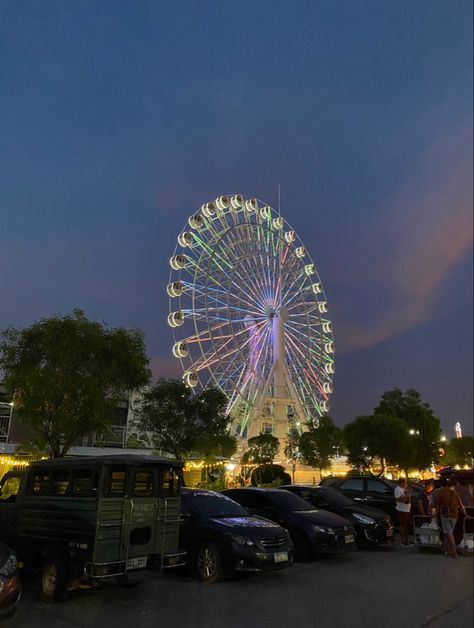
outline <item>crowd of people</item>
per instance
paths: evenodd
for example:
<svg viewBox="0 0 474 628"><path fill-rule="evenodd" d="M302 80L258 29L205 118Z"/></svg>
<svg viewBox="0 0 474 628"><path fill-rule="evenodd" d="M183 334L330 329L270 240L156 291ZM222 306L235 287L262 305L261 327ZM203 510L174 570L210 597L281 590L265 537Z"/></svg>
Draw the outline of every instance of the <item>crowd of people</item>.
<svg viewBox="0 0 474 628"><path fill-rule="evenodd" d="M405 478L400 478L394 492L402 547L410 547L414 546L409 541L409 531L413 512L422 515L427 515L437 522L438 527L441 532L443 554L457 559L462 550L458 545L455 538L455 532L456 524L464 518L468 516L466 508L473 508L473 495L464 481L456 478L442 478L437 486L434 480L430 480L422 491L415 497L412 489Z"/></svg>

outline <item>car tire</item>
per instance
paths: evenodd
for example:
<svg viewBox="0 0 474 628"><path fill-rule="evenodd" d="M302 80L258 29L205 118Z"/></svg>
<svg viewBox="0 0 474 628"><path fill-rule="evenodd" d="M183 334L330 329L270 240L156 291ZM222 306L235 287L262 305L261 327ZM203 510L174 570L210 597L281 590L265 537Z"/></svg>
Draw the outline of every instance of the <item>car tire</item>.
<svg viewBox="0 0 474 628"><path fill-rule="evenodd" d="M229 575L228 570L225 565L221 552L215 544L210 542L206 542L199 547L195 555L195 568L198 578L204 582L211 583L215 583L226 579Z"/></svg>
<svg viewBox="0 0 474 628"><path fill-rule="evenodd" d="M52 603L64 601L67 597L67 587L68 581L64 561L57 555L50 555L44 560L41 573L41 596L43 600L48 603Z"/></svg>
<svg viewBox="0 0 474 628"><path fill-rule="evenodd" d="M296 530L290 533L293 542L294 548L294 562L307 562L312 558L312 553L311 546L308 539L304 533L300 530Z"/></svg>

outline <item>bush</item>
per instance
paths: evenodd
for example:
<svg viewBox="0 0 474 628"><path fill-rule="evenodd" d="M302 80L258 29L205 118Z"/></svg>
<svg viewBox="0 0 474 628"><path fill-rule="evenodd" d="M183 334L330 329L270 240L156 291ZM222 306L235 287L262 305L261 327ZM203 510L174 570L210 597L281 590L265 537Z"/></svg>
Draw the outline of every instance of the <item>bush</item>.
<svg viewBox="0 0 474 628"><path fill-rule="evenodd" d="M291 484L291 477L281 465L271 464L262 465L254 469L251 476L251 485L254 486L264 486L263 485L275 487L284 484Z"/></svg>

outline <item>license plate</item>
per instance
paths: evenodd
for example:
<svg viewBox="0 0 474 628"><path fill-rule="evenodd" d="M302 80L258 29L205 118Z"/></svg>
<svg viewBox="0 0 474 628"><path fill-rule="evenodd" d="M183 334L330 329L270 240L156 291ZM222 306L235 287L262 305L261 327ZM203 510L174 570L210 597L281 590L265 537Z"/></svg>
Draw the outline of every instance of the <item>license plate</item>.
<svg viewBox="0 0 474 628"><path fill-rule="evenodd" d="M287 562L288 560L288 552L278 552L274 553L274 562L276 563L283 562Z"/></svg>
<svg viewBox="0 0 474 628"><path fill-rule="evenodd" d="M345 543L352 543L356 540L355 539L354 535L347 535L343 538L345 539Z"/></svg>
<svg viewBox="0 0 474 628"><path fill-rule="evenodd" d="M127 560L127 562L126 569L129 570L145 568L147 563L147 557L140 557L138 558L132 558Z"/></svg>

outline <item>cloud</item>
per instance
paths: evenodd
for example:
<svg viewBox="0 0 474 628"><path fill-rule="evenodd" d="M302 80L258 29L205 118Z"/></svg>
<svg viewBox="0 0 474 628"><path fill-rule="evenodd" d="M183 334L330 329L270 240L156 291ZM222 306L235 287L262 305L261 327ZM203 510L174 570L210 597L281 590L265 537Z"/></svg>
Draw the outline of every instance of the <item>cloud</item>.
<svg viewBox="0 0 474 628"><path fill-rule="evenodd" d="M366 242L368 258L349 270L352 278L366 284L364 290L371 289L374 296L375 311L364 319L360 310L344 303L336 314L338 349L343 353L374 346L411 329L432 317L443 289L443 285L449 278L450 273L465 257L472 248L473 234L472 205L472 157L462 151L462 138L473 136L465 127L455 138L438 139L425 151L406 186L387 203L380 220L374 225Z"/></svg>

